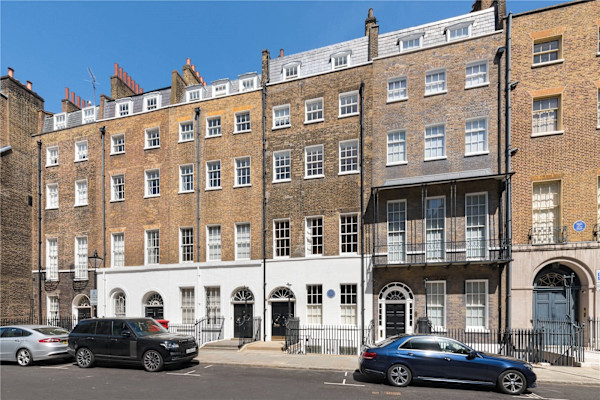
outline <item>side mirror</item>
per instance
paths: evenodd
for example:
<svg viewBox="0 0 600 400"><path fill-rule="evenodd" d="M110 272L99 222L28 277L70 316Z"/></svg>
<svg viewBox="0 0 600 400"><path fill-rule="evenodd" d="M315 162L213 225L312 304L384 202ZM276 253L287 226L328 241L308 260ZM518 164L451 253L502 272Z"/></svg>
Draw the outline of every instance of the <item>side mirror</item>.
<svg viewBox="0 0 600 400"><path fill-rule="evenodd" d="M477 357L478 353L474 350L473 350L467 355L467 359L470 360L475 359Z"/></svg>
<svg viewBox="0 0 600 400"><path fill-rule="evenodd" d="M121 333L122 336L126 337L130 337L131 335L131 331L127 329L124 329Z"/></svg>

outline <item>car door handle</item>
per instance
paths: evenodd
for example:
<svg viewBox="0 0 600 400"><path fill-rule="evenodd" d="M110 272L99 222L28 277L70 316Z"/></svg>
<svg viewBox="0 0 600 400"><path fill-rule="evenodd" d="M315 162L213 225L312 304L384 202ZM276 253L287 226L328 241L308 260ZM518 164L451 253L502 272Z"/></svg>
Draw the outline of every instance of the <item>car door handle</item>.
<svg viewBox="0 0 600 400"><path fill-rule="evenodd" d="M444 357L444 360L447 361L451 361L451 358L447 357Z"/></svg>
<svg viewBox="0 0 600 400"><path fill-rule="evenodd" d="M414 353L409 353L411 352L407 353L407 355L412 357L413 355L414 357Z"/></svg>

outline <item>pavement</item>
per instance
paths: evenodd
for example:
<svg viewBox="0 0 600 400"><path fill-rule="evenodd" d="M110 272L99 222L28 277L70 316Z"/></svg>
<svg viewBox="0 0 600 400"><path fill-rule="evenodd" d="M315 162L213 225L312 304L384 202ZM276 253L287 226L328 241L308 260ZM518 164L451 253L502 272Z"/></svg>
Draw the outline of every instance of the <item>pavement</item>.
<svg viewBox="0 0 600 400"><path fill-rule="evenodd" d="M250 343L238 350L231 340L231 346L205 346L200 349L197 360L203 364L244 366L270 368L283 368L309 370L322 370L353 371L358 368L358 357L354 356L319 354L289 354L282 351L282 342L256 342ZM543 365L534 365L534 370L538 379L538 383L567 384L595 386L600 386L600 352L586 352L586 361L582 367L566 367Z"/></svg>

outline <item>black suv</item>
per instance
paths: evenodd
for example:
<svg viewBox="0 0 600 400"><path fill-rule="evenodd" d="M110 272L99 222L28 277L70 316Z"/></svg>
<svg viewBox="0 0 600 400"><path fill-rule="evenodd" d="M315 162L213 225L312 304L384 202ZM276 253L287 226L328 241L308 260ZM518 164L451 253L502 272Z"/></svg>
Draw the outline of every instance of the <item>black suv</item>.
<svg viewBox="0 0 600 400"><path fill-rule="evenodd" d="M184 363L190 361L198 355L197 345L193 336L170 333L154 319L148 318L100 318L80 321L69 335L68 340L68 353L74 356L79 367L86 368L91 367L96 360L101 360L131 363L141 363L148 372L159 372L165 364Z"/></svg>

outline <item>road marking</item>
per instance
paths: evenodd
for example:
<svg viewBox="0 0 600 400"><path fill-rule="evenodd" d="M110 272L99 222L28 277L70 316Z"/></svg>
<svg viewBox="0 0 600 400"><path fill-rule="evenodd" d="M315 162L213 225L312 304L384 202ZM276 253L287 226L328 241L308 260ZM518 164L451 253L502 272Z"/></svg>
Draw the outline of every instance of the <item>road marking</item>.
<svg viewBox="0 0 600 400"><path fill-rule="evenodd" d="M167 373L165 374L171 375L188 376L196 376L200 377L202 375L196 374L194 373L197 371L193 370L186 373Z"/></svg>
<svg viewBox="0 0 600 400"><path fill-rule="evenodd" d="M383 393L387 395L401 396L401 392L391 392L387 391Z"/></svg>
<svg viewBox="0 0 600 400"><path fill-rule="evenodd" d="M534 393L529 393L531 394L525 394L524 397L532 399L541 400L569 400L567 399L548 398L546 398L541 396Z"/></svg>
<svg viewBox="0 0 600 400"><path fill-rule="evenodd" d="M42 366L39 368L50 369L68 369L68 366L62 366L50 367L48 366L44 367L46 366Z"/></svg>
<svg viewBox="0 0 600 400"><path fill-rule="evenodd" d="M360 387L364 387L365 385L354 384L340 383L336 383L324 382L325 385L332 385L345 386Z"/></svg>
<svg viewBox="0 0 600 400"><path fill-rule="evenodd" d="M204 369L210 368L213 366L211 365L207 365L209 366L205 366Z"/></svg>

